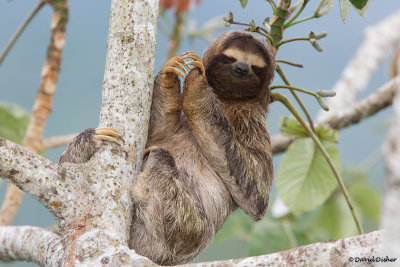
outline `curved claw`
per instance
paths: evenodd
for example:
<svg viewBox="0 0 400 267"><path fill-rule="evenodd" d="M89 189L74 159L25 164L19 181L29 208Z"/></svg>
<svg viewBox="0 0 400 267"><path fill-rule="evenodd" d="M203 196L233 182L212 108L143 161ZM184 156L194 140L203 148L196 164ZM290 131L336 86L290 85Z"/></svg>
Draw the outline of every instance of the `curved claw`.
<svg viewBox="0 0 400 267"><path fill-rule="evenodd" d="M202 60L200 56L196 53L191 51L187 51L189 52L186 52L182 54L181 55L182 58L190 58L197 61L201 62Z"/></svg>
<svg viewBox="0 0 400 267"><path fill-rule="evenodd" d="M115 138L114 137L120 138L123 142L123 137L115 130L111 128L105 127L100 127L95 129L95 133L94 138L100 141L108 141L118 144L116 145L120 145L119 141Z"/></svg>
<svg viewBox="0 0 400 267"><path fill-rule="evenodd" d="M163 73L173 73L177 75L183 77L181 78L185 78L185 75L178 69L174 67L164 67L162 74Z"/></svg>
<svg viewBox="0 0 400 267"><path fill-rule="evenodd" d="M190 65L199 68L200 71L202 76L205 77L205 69L201 58L197 53L190 51L187 52L182 54L181 57L184 58L189 58L193 60L194 61L186 62L186 65Z"/></svg>
<svg viewBox="0 0 400 267"><path fill-rule="evenodd" d="M162 71L162 73L173 73L183 78L187 75L190 69L191 69L190 66L197 67L200 71L202 76L205 77L205 69L201 58L197 53L190 51L189 51L177 56L175 56L169 59L165 65ZM192 61L185 61L186 57L188 59L192 59Z"/></svg>
<svg viewBox="0 0 400 267"><path fill-rule="evenodd" d="M197 61L193 61L189 62L186 64L194 66L198 68L199 68L200 71L202 76L205 77L205 70L204 66L201 62Z"/></svg>
<svg viewBox="0 0 400 267"><path fill-rule="evenodd" d="M159 148L158 146L151 146L147 148L146 147L144 154L147 154L148 153L152 150Z"/></svg>
<svg viewBox="0 0 400 267"><path fill-rule="evenodd" d="M165 65L163 69L162 73L173 73L184 78L185 78L185 74L189 73L185 67L186 62L180 57L179 56L175 56L175 57L170 58Z"/></svg>

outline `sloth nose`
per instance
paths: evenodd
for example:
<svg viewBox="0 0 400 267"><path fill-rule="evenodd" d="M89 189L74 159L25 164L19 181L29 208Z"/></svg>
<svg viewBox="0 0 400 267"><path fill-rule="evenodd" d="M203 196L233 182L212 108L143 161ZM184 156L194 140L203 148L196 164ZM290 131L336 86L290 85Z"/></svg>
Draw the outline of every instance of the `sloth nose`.
<svg viewBox="0 0 400 267"><path fill-rule="evenodd" d="M246 76L249 72L249 66L247 64L240 62L239 62L235 65L234 69L235 73L239 76Z"/></svg>

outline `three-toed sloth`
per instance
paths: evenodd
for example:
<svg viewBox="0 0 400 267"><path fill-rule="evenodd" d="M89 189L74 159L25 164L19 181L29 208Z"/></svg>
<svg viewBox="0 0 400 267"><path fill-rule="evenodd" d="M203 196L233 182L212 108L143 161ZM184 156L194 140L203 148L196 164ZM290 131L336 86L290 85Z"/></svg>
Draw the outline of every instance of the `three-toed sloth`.
<svg viewBox="0 0 400 267"><path fill-rule="evenodd" d="M272 155L269 134L266 123L266 114L270 96L269 87L275 68L275 62L273 50L268 43L251 33L243 31L231 31L221 35L207 48L202 59L192 52L171 58L155 79L146 152L141 172L135 181L133 190L134 214L131 226L130 247L140 254L159 264L169 265L187 262L195 257L206 248L227 217L238 207L256 220L260 220L266 212L273 175ZM87 161L96 150L101 140L107 140L119 134L103 128L87 130L74 139L62 156L59 162L68 162L81 163ZM178 75L185 76L182 93Z"/></svg>

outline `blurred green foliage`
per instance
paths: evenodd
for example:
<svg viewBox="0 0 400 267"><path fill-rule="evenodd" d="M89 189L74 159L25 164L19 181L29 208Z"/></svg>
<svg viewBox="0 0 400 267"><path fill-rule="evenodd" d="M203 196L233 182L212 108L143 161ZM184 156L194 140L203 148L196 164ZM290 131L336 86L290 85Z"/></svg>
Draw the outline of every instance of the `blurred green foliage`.
<svg viewBox="0 0 400 267"><path fill-rule="evenodd" d="M12 141L16 143L21 144L22 140L24 137L26 130L30 117L28 113L24 109L19 106L15 104L10 103L0 102L0 136L4 138Z"/></svg>
<svg viewBox="0 0 400 267"><path fill-rule="evenodd" d="M272 207L269 207L269 211L265 217L260 221L255 223L251 218L239 210L230 216L216 236L215 242L225 242L229 240L240 240L249 244L248 256L266 254L289 249L295 247L317 242L328 241L334 239L339 239L358 234L356 227L352 222L352 216L342 195L337 188L323 205L309 212L290 212L280 217L273 217L270 211ZM347 187L353 198L355 207L361 217L363 226L367 232L377 229L380 212L380 196L378 191L368 181L368 177L362 171L351 169L346 169L343 176Z"/></svg>

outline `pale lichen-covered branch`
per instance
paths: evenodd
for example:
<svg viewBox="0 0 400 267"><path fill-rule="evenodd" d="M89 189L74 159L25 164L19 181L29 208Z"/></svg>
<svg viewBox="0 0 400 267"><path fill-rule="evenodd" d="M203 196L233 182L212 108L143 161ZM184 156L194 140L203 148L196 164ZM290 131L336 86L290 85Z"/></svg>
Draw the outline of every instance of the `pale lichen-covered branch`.
<svg viewBox="0 0 400 267"><path fill-rule="evenodd" d="M29 226L7 226L5 227L0 227L0 259L4 261L22 260L35 262L41 266L60 266L61 261L63 254L63 248L60 236L51 232L40 228Z"/></svg>
<svg viewBox="0 0 400 267"><path fill-rule="evenodd" d="M128 161L133 165L134 169L138 171L141 165L143 152L147 138L147 133L152 93L156 38L156 30L158 11L158 1L151 0L133 1L117 1L112 1L107 49L106 67L104 76L102 106L100 118L100 126L113 127L123 135L125 140L124 149L129 152Z"/></svg>
<svg viewBox="0 0 400 267"><path fill-rule="evenodd" d="M342 109L340 112L330 111L331 115L329 118L325 118L317 122L318 125L325 124L335 129L341 129L360 122L360 121L373 115L391 105L394 96L400 87L400 76L392 79L366 98L347 107ZM274 154L284 152L295 138L293 137L285 136L280 134L281 135L272 136L272 150Z"/></svg>
<svg viewBox="0 0 400 267"><path fill-rule="evenodd" d="M361 266L359 262L355 262L356 258L369 258L376 255L378 245L382 242L382 234L380 231L373 232L336 241L314 243L293 249L265 255L258 256L239 259L235 259L220 261L195 263L191 264L181 265L179 266L192 267L231 266L241 267L248 266Z"/></svg>
<svg viewBox="0 0 400 267"><path fill-rule="evenodd" d="M340 129L359 122L362 120L375 114L381 110L391 105L394 97L400 87L400 77L396 77L391 80L385 84L376 91L369 96L363 100L353 104L349 108L344 108L339 112L332 112L328 119L318 121L318 124L326 124L330 126L335 129Z"/></svg>
<svg viewBox="0 0 400 267"><path fill-rule="evenodd" d="M26 149L21 146L0 137L0 176L12 183L15 184L24 191L36 198L43 204L48 204L48 200L52 199L56 201L58 197L52 198L51 189L59 186L56 179L60 176L58 172L58 165L44 158L37 154Z"/></svg>
<svg viewBox="0 0 400 267"><path fill-rule="evenodd" d="M376 231L362 235L351 237L336 241L322 242L311 244L285 251L264 255L239 259L185 264L179 266L191 267L200 266L204 267L211 266L259 266L264 266L268 265L277 266L345 266L356 266L356 258L370 258L377 255L377 249L382 241L382 232ZM0 227L0 260L23 260L32 261L44 266L57 266L64 264L73 263L64 260L64 252L60 237L57 235L40 228L23 226L24 227ZM123 245L118 247L111 247L89 263L94 265L119 266L159 266L152 263L145 258L136 254L131 250ZM89 238L94 242L90 245L95 245L98 232L94 229L85 234L85 238ZM89 264L88 260L85 264Z"/></svg>
<svg viewBox="0 0 400 267"><path fill-rule="evenodd" d="M381 226L385 231L383 241L382 254L383 254L395 257L400 257L400 215L399 211L400 203L400 88L397 89L398 93L394 101L393 108L393 116L391 121L390 128L384 147L384 151L387 171L383 201L383 209L381 219Z"/></svg>
<svg viewBox="0 0 400 267"><path fill-rule="evenodd" d="M321 111L318 116L318 120L323 121L329 120L330 117L334 114L340 114L341 111L352 104L361 91L365 88L373 74L389 51L391 51L399 44L400 36L400 9L393 14L374 26L370 27L365 31L363 41L361 45L358 49L355 55L344 69L340 78L335 84L332 90L336 92L335 97L328 100L327 103L330 109L330 112Z"/></svg>

